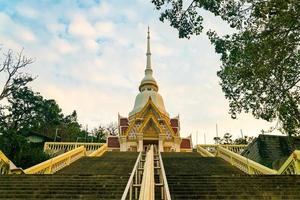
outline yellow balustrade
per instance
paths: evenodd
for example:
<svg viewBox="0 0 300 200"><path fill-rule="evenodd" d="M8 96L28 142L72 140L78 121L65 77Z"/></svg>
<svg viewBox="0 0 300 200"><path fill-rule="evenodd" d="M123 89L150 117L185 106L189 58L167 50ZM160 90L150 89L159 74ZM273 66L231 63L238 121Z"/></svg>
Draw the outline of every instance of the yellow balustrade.
<svg viewBox="0 0 300 200"><path fill-rule="evenodd" d="M267 174L290 175L300 175L300 152L299 150L295 150L289 157L281 167L278 171L276 170L271 169L256 162L240 155L235 152L231 151L232 147L228 148L224 147L224 145L198 145L197 148L197 152L203 156L206 157L213 157L215 156L223 158L226 161L230 163L238 168L242 171L248 174ZM210 152L214 152L214 154L212 153Z"/></svg>
<svg viewBox="0 0 300 200"><path fill-rule="evenodd" d="M75 149L72 150L60 155L48 160L36 165L29 168L23 171L27 174L52 174L65 167L69 165L77 160L82 157L87 155L86 150L84 146L80 146Z"/></svg>
<svg viewBox="0 0 300 200"><path fill-rule="evenodd" d="M92 152L92 153L87 156L91 157L94 156L98 157L104 154L107 150L107 144L103 144L102 146L95 151Z"/></svg>
<svg viewBox="0 0 300 200"><path fill-rule="evenodd" d="M199 145L203 148L204 148L213 154L214 154L216 153L216 149L219 145L220 146L227 149L231 151L239 154L245 149L247 145L243 145L227 144L203 144Z"/></svg>
<svg viewBox="0 0 300 200"><path fill-rule="evenodd" d="M152 144L149 150L146 155L146 160L144 166L144 170L143 175L140 192L139 199L140 200L154 200L155 198L155 190L154 171L154 148Z"/></svg>
<svg viewBox="0 0 300 200"><path fill-rule="evenodd" d="M0 149L0 174L9 174L10 172L10 161Z"/></svg>
<svg viewBox="0 0 300 200"><path fill-rule="evenodd" d="M217 149L217 156L222 158L233 165L240 169L242 171L249 174L257 174L255 175L262 174L277 174L277 171L264 166L247 158L240 155L225 148L221 146L218 146Z"/></svg>
<svg viewBox="0 0 300 200"><path fill-rule="evenodd" d="M210 152L206 149L199 145L197 147L197 152L201 154L201 156L206 157L214 157L215 155Z"/></svg>
<svg viewBox="0 0 300 200"><path fill-rule="evenodd" d="M281 167L278 171L278 174L291 175L300 175L300 152L299 150L295 150L289 157Z"/></svg>
<svg viewBox="0 0 300 200"><path fill-rule="evenodd" d="M81 146L84 146L87 152L87 154L89 154L94 151L95 151L101 147L104 143L85 143L67 142L45 142L44 146L44 150L45 152L49 152L53 153L61 151L66 152L77 148Z"/></svg>

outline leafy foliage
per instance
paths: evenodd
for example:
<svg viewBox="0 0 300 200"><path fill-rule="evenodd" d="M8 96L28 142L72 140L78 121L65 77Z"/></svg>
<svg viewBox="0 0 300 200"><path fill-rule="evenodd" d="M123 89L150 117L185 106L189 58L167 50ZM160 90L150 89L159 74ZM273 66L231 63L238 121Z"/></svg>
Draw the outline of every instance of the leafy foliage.
<svg viewBox="0 0 300 200"><path fill-rule="evenodd" d="M88 135L81 129L81 125L77 121L77 114L75 110L71 115L64 116L61 109L58 105L55 100L44 99L40 94L33 91L27 86L21 86L17 83L13 82L8 96L6 96L7 103L0 106L0 148L17 166L25 168L41 162L49 158L49 156L43 152L43 144L28 143L30 142L25 138L32 133L37 133L53 138L57 128L59 131L61 140L66 141L75 141L79 136Z"/></svg>
<svg viewBox="0 0 300 200"><path fill-rule="evenodd" d="M24 87L13 90L8 99L9 106L6 106L7 110L6 120L7 128L15 130L19 132L23 132L31 130L38 131L52 126L59 125L60 121L62 121L63 117L61 110L58 106L54 100L49 100L43 99L43 97L37 93L35 93L27 87Z"/></svg>
<svg viewBox="0 0 300 200"><path fill-rule="evenodd" d="M211 41L215 46L216 52L220 54L222 63L221 70L217 73L221 80L221 85L226 97L229 101L230 107L230 113L233 119L243 111L252 113L256 118L260 118L268 121L278 120L279 130L289 135L295 135L299 134L300 122L300 115L299 106L300 98L299 94L300 68L300 1L296 0L288 0L284 1L280 0L239 0L235 1L221 0L191 0L189 5L184 6L182 0L152 0L157 9L163 9L163 5L167 5L165 9L162 13L160 18L162 21L169 20L171 26L178 29L179 33L179 37L189 38L192 34L199 35L202 29L202 17L199 12L200 9L205 9L220 17L229 23L231 27L235 29L235 33L219 37L215 31L208 31L207 33Z"/></svg>
<svg viewBox="0 0 300 200"><path fill-rule="evenodd" d="M17 133L12 130L7 130L9 131L3 132L0 136L0 147L1 149L8 158L13 161L15 165L24 169L46 160L50 158L49 154L44 153L43 150L42 144L33 144L28 142L26 138L22 135Z"/></svg>
<svg viewBox="0 0 300 200"><path fill-rule="evenodd" d="M252 142L254 138L253 137L245 136L239 138L233 139L231 134L229 133L225 133L222 138L220 137L215 137L213 138L215 142L215 144L234 144L238 145L245 144L245 145L250 143Z"/></svg>
<svg viewBox="0 0 300 200"><path fill-rule="evenodd" d="M106 133L106 128L103 126L101 125L97 128L93 129L92 133L94 133L92 134L96 136L97 143L98 142L104 142L106 141L107 131Z"/></svg>
<svg viewBox="0 0 300 200"><path fill-rule="evenodd" d="M250 143L254 140L254 137L244 136L243 137L235 139L233 143L238 145L242 145L242 144L246 145Z"/></svg>

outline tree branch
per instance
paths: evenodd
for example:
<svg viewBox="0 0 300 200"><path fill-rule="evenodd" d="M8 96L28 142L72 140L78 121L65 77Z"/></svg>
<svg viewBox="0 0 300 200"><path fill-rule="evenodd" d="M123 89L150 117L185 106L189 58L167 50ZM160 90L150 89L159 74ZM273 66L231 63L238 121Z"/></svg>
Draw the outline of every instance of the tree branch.
<svg viewBox="0 0 300 200"><path fill-rule="evenodd" d="M19 82L15 84L17 88L26 85L29 81L33 80L28 77L30 76L25 76L20 73L20 69L25 67L33 63L35 59L29 58L23 55L23 49L18 53L16 54L14 59L14 54L12 50L10 48L7 52L3 54L5 58L3 63L0 67L0 70L1 74L6 74L7 77L3 86L3 88L0 93L0 101L6 97L9 96L11 90L14 83L14 79L18 79L19 78ZM23 81L20 81L22 79L23 77Z"/></svg>

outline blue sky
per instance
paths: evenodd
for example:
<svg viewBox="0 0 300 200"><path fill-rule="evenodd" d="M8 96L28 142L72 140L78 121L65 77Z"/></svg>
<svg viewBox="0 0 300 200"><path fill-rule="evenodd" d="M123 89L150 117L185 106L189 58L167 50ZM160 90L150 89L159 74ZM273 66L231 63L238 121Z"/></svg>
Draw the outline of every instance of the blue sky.
<svg viewBox="0 0 300 200"><path fill-rule="evenodd" d="M35 58L36 62L24 71L38 77L31 85L34 90L40 92L44 97L55 99L66 114L78 110L80 124L88 125L90 129L98 125L116 121L118 112L125 117L132 110L134 102L146 63L146 33L148 24L151 29L151 39L152 63L155 77L160 87L160 93L163 97L167 111L173 116L180 114L182 136L199 133L198 141L203 143L203 136L206 132L207 142L211 142L215 134L215 124L218 123L220 135L229 131L236 136L240 136L240 128L246 135L257 135L261 129L268 129L271 125L261 120L256 120L250 115L241 114L237 120L232 120L228 114L228 103L221 90L216 73L220 65L219 56L214 52L214 48L210 43L205 34L188 39L178 39L177 32L166 23L161 23L158 19L159 13L149 1L141 0L128 0L124 1L116 0L81 1L69 0L59 1L49 0L45 1L31 0L22 1L0 0L0 43L3 51L10 49L17 51L24 47L26 55ZM221 34L232 32L226 23L203 11L205 27L213 29Z"/></svg>

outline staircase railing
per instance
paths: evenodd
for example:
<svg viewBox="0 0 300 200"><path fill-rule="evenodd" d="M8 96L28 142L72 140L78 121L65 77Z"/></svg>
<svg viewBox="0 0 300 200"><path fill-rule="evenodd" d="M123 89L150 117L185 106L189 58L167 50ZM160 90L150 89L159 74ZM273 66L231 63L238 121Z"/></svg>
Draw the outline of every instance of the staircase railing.
<svg viewBox="0 0 300 200"><path fill-rule="evenodd" d="M152 144L149 150L146 154L146 160L144 166L143 176L141 186L139 198L139 200L154 200L155 198L155 190L154 171L154 151L153 146Z"/></svg>
<svg viewBox="0 0 300 200"><path fill-rule="evenodd" d="M271 169L253 161L236 153L229 150L221 146L216 145L212 145L213 149L214 147L215 155L210 152L206 149L208 145L204 145L204 149L202 144L197 146L197 150L202 156L209 157L213 157L215 156L220 157L242 171L248 174L276 174L276 170Z"/></svg>
<svg viewBox="0 0 300 200"><path fill-rule="evenodd" d="M203 156L204 157L213 157L216 156L209 151L202 147L202 145L198 145L197 148L197 152ZM215 147L215 151L216 153L216 149Z"/></svg>
<svg viewBox="0 0 300 200"><path fill-rule="evenodd" d="M289 157L281 167L278 171L278 174L291 175L300 175L300 150L295 150Z"/></svg>
<svg viewBox="0 0 300 200"><path fill-rule="evenodd" d="M134 166L128 181L125 189L122 196L121 200L125 200L128 199L130 200L134 199L138 199L138 194L139 196L138 190L139 192L138 188L140 187L142 173L141 169L143 169L142 152L140 152Z"/></svg>
<svg viewBox="0 0 300 200"><path fill-rule="evenodd" d="M104 154L107 150L107 144L103 144L102 146L95 151L88 155L90 157L94 157L92 156L98 157Z"/></svg>
<svg viewBox="0 0 300 200"><path fill-rule="evenodd" d="M276 170L271 169L253 161L249 159L231 151L221 146L220 145L217 149L217 156L222 158L233 165L240 169L242 171L249 174L277 174Z"/></svg>
<svg viewBox="0 0 300 200"><path fill-rule="evenodd" d="M9 174L10 172L10 161L0 149L0 174Z"/></svg>
<svg viewBox="0 0 300 200"><path fill-rule="evenodd" d="M256 162L240 155L227 149L220 145L221 146L213 146L215 149L215 155L210 152L206 149L208 145L199 145L197 146L197 150L202 156L209 157L213 157L215 156L223 158L226 161L230 163L238 168L242 171L248 174L272 174L283 175L281 174L288 175L300 175L300 152L299 150L295 150L289 157L281 167L278 171L273 169L271 169Z"/></svg>
<svg viewBox="0 0 300 200"><path fill-rule="evenodd" d="M159 187L161 195L160 199L165 200L171 200L171 196L170 194L167 180L161 155L158 151L156 146L149 145L146 151L147 153L145 154L141 152L138 157L128 181L126 187L122 196L121 200L129 199L130 200L134 199L145 200L155 200L155 191L159 191L154 188ZM159 178L157 184L155 181L155 175Z"/></svg>
<svg viewBox="0 0 300 200"><path fill-rule="evenodd" d="M227 144L201 144L198 146L200 146L205 149L214 154L215 152L216 154L216 148L220 146L229 150L236 153L240 154L247 146L248 145L243 145Z"/></svg>
<svg viewBox="0 0 300 200"><path fill-rule="evenodd" d="M53 152L60 152L58 151L66 152L77 148L81 146L84 146L88 155L90 153L94 151L95 151L101 147L101 146L105 144L106 143L86 143L68 142L45 142L44 147L44 151Z"/></svg>
<svg viewBox="0 0 300 200"><path fill-rule="evenodd" d="M75 149L72 150L60 155L48 160L36 165L24 170L25 173L28 174L52 174L65 167L69 165L77 160L82 157L87 155L86 150L84 146L80 146Z"/></svg>
<svg viewBox="0 0 300 200"><path fill-rule="evenodd" d="M159 153L159 157L160 169L160 176L162 179L162 183L161 183L163 187L162 192L162 199L165 200L171 200L171 197L169 189L167 180L165 171L161 155L160 151Z"/></svg>

